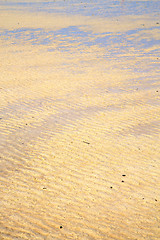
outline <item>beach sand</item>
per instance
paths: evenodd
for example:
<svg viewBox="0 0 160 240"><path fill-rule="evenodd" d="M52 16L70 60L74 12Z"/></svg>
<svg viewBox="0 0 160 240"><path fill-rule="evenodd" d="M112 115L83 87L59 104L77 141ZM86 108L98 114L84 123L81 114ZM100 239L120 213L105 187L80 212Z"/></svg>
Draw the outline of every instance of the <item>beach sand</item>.
<svg viewBox="0 0 160 240"><path fill-rule="evenodd" d="M1 164L0 184L1 190L0 199L0 239L28 239L65 240L69 239L90 240L94 239L139 240L143 239L150 240L160 239L160 134L160 92L159 69L159 44L160 36L158 26L158 17L148 14L137 17L132 15L117 18L105 18L94 16L69 15L54 13L32 12L14 9L9 9L5 6L1 6L0 20L0 28L5 33L0 41L0 62L1 66L0 83L0 160ZM132 31L121 43L114 42L114 36L107 48L97 44L83 44L83 36L79 35L59 33L55 37L54 32L74 26L85 32L92 32L92 35L87 36L89 41L107 36L107 28L110 37ZM151 39L156 43L141 49L128 45L128 41L135 41L140 46L140 40ZM41 44L46 31L46 38L51 41L46 44ZM31 34L31 27L35 30L34 40L27 36ZM143 24L147 27L142 30L133 32Z"/></svg>

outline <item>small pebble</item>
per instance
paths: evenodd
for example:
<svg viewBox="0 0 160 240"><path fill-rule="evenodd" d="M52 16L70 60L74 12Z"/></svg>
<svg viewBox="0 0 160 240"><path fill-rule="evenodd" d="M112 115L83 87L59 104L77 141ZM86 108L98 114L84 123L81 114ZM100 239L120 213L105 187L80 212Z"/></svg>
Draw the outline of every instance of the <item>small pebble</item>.
<svg viewBox="0 0 160 240"><path fill-rule="evenodd" d="M64 227L60 226L60 230L61 229Z"/></svg>
<svg viewBox="0 0 160 240"><path fill-rule="evenodd" d="M157 201L157 199L154 200Z"/></svg>
<svg viewBox="0 0 160 240"><path fill-rule="evenodd" d="M112 189L112 185L110 188Z"/></svg>
<svg viewBox="0 0 160 240"><path fill-rule="evenodd" d="M84 143L89 144L91 143L84 141L83 140Z"/></svg>
<svg viewBox="0 0 160 240"><path fill-rule="evenodd" d="M124 173L122 176L126 176Z"/></svg>
<svg viewBox="0 0 160 240"><path fill-rule="evenodd" d="M46 189L46 187L43 187L43 189Z"/></svg>
<svg viewBox="0 0 160 240"><path fill-rule="evenodd" d="M124 182L123 179L122 182Z"/></svg>

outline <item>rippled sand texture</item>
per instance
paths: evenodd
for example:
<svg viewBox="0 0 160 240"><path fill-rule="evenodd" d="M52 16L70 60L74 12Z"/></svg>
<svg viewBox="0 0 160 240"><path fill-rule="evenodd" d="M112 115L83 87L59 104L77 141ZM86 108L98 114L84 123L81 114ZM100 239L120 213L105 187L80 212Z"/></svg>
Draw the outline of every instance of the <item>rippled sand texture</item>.
<svg viewBox="0 0 160 240"><path fill-rule="evenodd" d="M99 239L112 240L139 240L144 239L151 240L160 239L160 103L159 56L160 52L159 1L98 1L87 1L81 3L77 1L55 1L50 3L39 1L18 4L14 1L10 2L0 1L0 8L0 108L0 184L1 188L0 199L0 239L30 239L63 240L71 239L88 240Z"/></svg>

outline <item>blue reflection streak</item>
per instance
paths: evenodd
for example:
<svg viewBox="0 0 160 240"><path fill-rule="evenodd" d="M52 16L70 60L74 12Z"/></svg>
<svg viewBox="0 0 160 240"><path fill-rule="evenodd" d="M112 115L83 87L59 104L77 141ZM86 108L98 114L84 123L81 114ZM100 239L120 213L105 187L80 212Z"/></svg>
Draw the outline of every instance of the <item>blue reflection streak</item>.
<svg viewBox="0 0 160 240"><path fill-rule="evenodd" d="M47 31L41 28L21 28L15 29L11 31L7 30L0 30L0 37L5 40L11 39L13 44L18 44L22 43L24 44L28 42L33 45L44 45L49 46L56 41L58 49L61 51L74 51L74 44L79 47L88 46L88 47L93 46L104 47L104 53L103 57L112 57L120 55L122 53L129 51L131 47L135 47L133 49L142 51L147 48L151 47L159 43L159 41L155 39L146 39L142 35L140 40L136 39L133 35L145 29L143 27L138 29L132 30L125 32L119 32L115 33L107 32L100 35L94 33L90 31L86 31L80 30L81 26L69 26L69 27L61 29L57 31ZM33 2L1 2L0 6L4 6L9 9L16 9L35 12L42 12L41 11L49 13L63 13L71 15L75 14L79 14L87 16L114 17L118 17L124 15L141 15L151 13L159 14L160 6L160 1L126 1L118 0L120 1L108 0L99 0L98 2L95 0L88 0L84 1L74 0L70 0L66 1L62 0L57 1ZM155 22L155 27L149 28L146 30L152 30L160 27ZM53 47L47 51L54 51ZM132 39L128 39L131 35Z"/></svg>
<svg viewBox="0 0 160 240"><path fill-rule="evenodd" d="M4 2L0 2L0 6L5 6L9 8L7 9L11 9L14 7L19 8L19 7L23 9L23 10L34 11L38 11L52 13L78 14L89 16L113 17L124 15L130 15L134 14L139 15L152 13L159 13L160 11L160 4L159 0L145 1L139 1L105 0L98 0L100 1L92 0L84 0L86 1L80 0L82 1L78 0L69 1L59 0L58 1L54 0L56 1L32 2L10 2L8 1Z"/></svg>
<svg viewBox="0 0 160 240"><path fill-rule="evenodd" d="M160 43L155 39L148 40L142 37L142 39L138 40L134 37L132 40L128 40L128 37L133 35L144 29L129 30L129 31L123 33L119 32L118 33L106 32L100 36L91 32L82 31L78 27L74 26L70 26L66 28L63 28L57 31L46 31L41 28L31 29L33 28L25 28L15 29L11 31L6 29L6 31L2 30L0 32L0 37L5 40L12 39L13 43L17 44L23 41L23 43L30 41L30 44L37 45L48 45L52 44L57 39L59 43L59 47L66 49L67 47L71 48L71 44L76 42L80 46L84 45L85 46L91 46L95 45L106 48L106 51L112 45L117 44L122 45L120 44L125 43L125 49L132 47L139 48L147 48ZM156 29L159 27L153 27L146 30L150 30ZM123 46L120 48L123 49Z"/></svg>

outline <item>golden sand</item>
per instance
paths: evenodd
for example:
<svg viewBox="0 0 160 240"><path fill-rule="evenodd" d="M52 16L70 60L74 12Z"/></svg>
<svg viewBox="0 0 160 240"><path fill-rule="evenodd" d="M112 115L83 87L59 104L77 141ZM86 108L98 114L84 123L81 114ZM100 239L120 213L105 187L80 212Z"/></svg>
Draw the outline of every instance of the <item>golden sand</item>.
<svg viewBox="0 0 160 240"><path fill-rule="evenodd" d="M94 239L139 240L143 239L152 240L160 239L160 160L160 142L159 137L160 121L158 67L158 62L154 54L149 53L159 48L158 44L144 50L145 55L133 48L115 58L103 58L104 48L96 46L79 46L76 42L66 46L75 50L66 52L59 49L60 40L55 40L51 45L32 45L31 41L20 40L18 45L14 43L12 38L6 40L2 38L0 44L0 61L1 65L0 84L0 150L1 170L0 179L1 193L0 216L0 239L28 239L65 240L69 239L90 240ZM20 22L19 28L42 28L55 30L74 25L86 30L91 30L100 36L108 28L114 32L131 30L135 29L143 23L148 27L152 27L156 21L152 16L143 16L138 19L134 16L119 18L119 26L116 25L114 19L101 19L97 17L71 16L37 13L36 18L33 13L3 10L0 15L0 28L11 30L16 28ZM144 29L141 33L132 34L128 38L148 38L159 39L158 30L149 31ZM111 51L117 47L117 52L119 46L115 44L108 47ZM137 72L133 71L135 65L142 71ZM49 47L55 51L48 51ZM143 83L139 80L143 77Z"/></svg>

